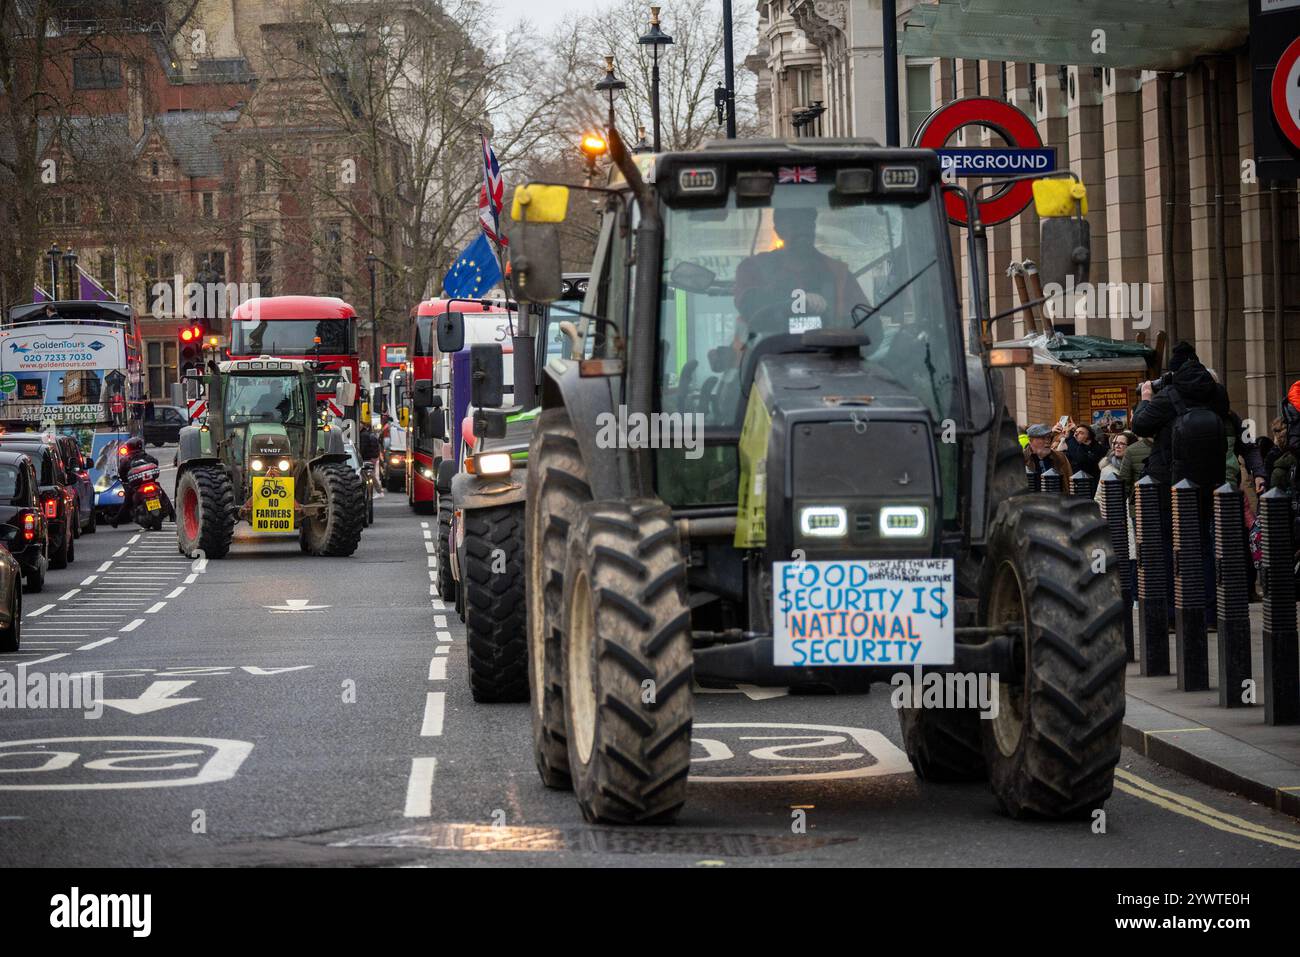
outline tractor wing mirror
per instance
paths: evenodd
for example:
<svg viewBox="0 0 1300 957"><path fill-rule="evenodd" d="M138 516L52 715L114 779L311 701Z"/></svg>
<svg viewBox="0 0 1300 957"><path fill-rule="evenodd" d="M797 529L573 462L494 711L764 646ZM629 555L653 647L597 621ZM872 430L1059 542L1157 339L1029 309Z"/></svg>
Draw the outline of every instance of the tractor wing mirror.
<svg viewBox="0 0 1300 957"><path fill-rule="evenodd" d="M495 408L501 406L504 398L504 366L501 346L496 343L480 343L471 345L471 401L477 408Z"/></svg>
<svg viewBox="0 0 1300 957"><path fill-rule="evenodd" d="M486 438L504 438L507 430L507 414L504 410L494 409L476 409L473 420L475 436Z"/></svg>
<svg viewBox="0 0 1300 957"><path fill-rule="evenodd" d="M341 408L349 408L355 404L357 395L357 385L347 380L340 380L336 386L335 394L336 402Z"/></svg>
<svg viewBox="0 0 1300 957"><path fill-rule="evenodd" d="M432 407L421 411L421 415L424 419L424 426L420 431L430 439L443 440L447 439L445 424L445 415L441 407Z"/></svg>
<svg viewBox="0 0 1300 957"><path fill-rule="evenodd" d="M561 298L564 288L558 223L541 222L519 222L510 235L512 280L518 301L529 303L549 303Z"/></svg>
<svg viewBox="0 0 1300 957"><path fill-rule="evenodd" d="M1033 181L1034 205L1041 221L1039 270L1041 282L1050 299L1052 283L1063 289L1067 288L1069 278L1073 277L1075 286L1088 281L1090 261L1090 228L1086 217L1088 210L1086 188L1077 179L1053 177Z"/></svg>
<svg viewBox="0 0 1300 957"><path fill-rule="evenodd" d="M439 351L445 353L459 352L464 346L464 322L462 314L458 312L447 312L437 319L437 343Z"/></svg>
<svg viewBox="0 0 1300 957"><path fill-rule="evenodd" d="M432 380L424 379L414 381L412 396L412 403L416 409L426 409L432 407L434 395Z"/></svg>

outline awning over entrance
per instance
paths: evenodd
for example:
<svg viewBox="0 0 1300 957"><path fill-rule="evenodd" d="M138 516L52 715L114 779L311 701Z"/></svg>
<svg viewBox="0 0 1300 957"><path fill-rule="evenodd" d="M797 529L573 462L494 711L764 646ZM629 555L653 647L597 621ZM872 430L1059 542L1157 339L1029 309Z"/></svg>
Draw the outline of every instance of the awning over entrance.
<svg viewBox="0 0 1300 957"><path fill-rule="evenodd" d="M1170 71L1184 69L1199 56L1236 49L1248 41L1248 4L1242 0L1059 0L1053 4L1037 0L940 0L915 6L905 26L900 52L909 56L927 56Z"/></svg>

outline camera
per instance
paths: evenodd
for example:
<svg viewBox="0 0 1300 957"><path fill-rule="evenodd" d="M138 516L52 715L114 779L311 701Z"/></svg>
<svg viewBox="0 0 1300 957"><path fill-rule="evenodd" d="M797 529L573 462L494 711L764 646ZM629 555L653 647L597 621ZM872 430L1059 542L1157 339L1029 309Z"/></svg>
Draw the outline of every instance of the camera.
<svg viewBox="0 0 1300 957"><path fill-rule="evenodd" d="M1166 372L1155 379L1150 380L1153 394L1158 392L1166 386L1173 382L1174 372ZM1139 401L1141 400L1141 393L1142 385L1147 383L1139 383L1135 390Z"/></svg>

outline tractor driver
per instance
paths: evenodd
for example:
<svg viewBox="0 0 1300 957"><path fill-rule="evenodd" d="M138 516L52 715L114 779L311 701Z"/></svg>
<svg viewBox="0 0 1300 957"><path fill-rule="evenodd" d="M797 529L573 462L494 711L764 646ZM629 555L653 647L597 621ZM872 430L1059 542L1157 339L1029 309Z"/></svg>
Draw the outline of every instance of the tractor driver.
<svg viewBox="0 0 1300 957"><path fill-rule="evenodd" d="M751 256L740 263L735 273L734 298L738 311L736 339L739 349L759 337L788 333L799 333L820 328L852 328L851 310L857 305L868 303L867 297L846 264L817 250L815 241L818 210L814 208L778 208L773 210L773 227L781 244L778 248Z"/></svg>

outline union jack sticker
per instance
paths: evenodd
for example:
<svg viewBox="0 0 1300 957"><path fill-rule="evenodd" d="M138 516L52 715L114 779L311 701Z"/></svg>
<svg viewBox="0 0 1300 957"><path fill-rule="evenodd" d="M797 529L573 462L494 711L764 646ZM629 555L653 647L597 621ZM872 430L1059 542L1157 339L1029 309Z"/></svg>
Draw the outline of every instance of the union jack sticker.
<svg viewBox="0 0 1300 957"><path fill-rule="evenodd" d="M782 184L789 183L817 183L817 169L813 166L796 166L792 167L779 167L778 183Z"/></svg>

